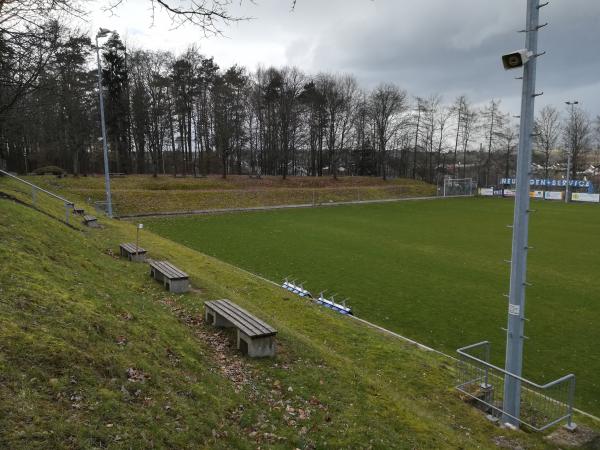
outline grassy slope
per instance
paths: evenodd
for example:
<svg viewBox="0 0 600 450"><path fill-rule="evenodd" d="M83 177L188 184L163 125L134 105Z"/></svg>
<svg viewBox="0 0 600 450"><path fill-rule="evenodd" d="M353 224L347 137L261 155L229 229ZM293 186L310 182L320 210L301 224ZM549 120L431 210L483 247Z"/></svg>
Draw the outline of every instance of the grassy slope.
<svg viewBox="0 0 600 450"><path fill-rule="evenodd" d="M253 448L260 444L267 447L492 448L492 439L503 434L529 448L548 448L539 436L498 430L459 400L451 388L453 371L443 359L379 334L335 314L292 298L283 291L214 259L144 231L143 243L154 257L167 258L190 273L193 284L202 291L173 297L148 278L146 265L128 263L110 255L121 241L133 239L135 231L131 224L111 222L102 230L77 231L12 201L0 200L0 431L0 448ZM178 320L199 317L203 299L229 297L279 328L279 353L275 360L250 360L238 357L235 350L216 351L211 339L217 333L201 324L190 326ZM144 382L130 381L126 370L133 367L147 375ZM239 374L247 376L247 382L239 384Z"/></svg>
<svg viewBox="0 0 600 450"><path fill-rule="evenodd" d="M509 266L502 261L510 258L510 230L505 225L511 222L512 202L495 199L461 199L276 212L150 220L150 229L187 245L278 281L289 275L308 282L305 286L314 291L327 289L349 297L357 315L450 353L461 346L485 340L493 341L495 361L502 366L505 340L506 303L502 294L508 291ZM600 414L600 355L597 344L600 339L600 306L598 302L600 261L599 208L593 205L571 205L540 203L532 220L529 277L534 286L528 290L528 313L525 372L536 381L546 382L570 372L577 374L577 405L596 414Z"/></svg>
<svg viewBox="0 0 600 450"><path fill-rule="evenodd" d="M334 180L329 177L316 178L308 177L293 177L283 180L279 177L265 177L259 180L251 179L246 176L232 176L224 180L214 176L206 178L177 178L162 176L155 179L149 176L129 176L121 178L114 178L111 183L115 210L122 215L139 213L165 212L293 204L304 204L314 202L366 200L401 197L435 195L435 187L419 181L400 179L385 181L376 178L364 177L347 177ZM58 179L50 176L28 178L33 182L70 197L77 197L83 199L104 200L104 179L100 177L86 177Z"/></svg>

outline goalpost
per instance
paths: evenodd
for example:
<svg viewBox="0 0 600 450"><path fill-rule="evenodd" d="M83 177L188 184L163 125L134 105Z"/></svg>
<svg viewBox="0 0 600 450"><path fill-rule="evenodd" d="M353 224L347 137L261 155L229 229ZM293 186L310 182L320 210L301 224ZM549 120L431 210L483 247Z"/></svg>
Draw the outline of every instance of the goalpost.
<svg viewBox="0 0 600 450"><path fill-rule="evenodd" d="M473 196L475 192L476 188L476 184L472 178L447 178L449 177L443 179L443 186L441 194L445 197L450 196Z"/></svg>

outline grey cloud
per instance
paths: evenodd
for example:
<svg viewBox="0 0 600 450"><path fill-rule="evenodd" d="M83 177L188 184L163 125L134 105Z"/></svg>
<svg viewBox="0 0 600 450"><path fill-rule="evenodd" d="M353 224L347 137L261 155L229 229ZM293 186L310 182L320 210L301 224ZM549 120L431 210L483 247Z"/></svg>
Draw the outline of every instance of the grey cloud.
<svg viewBox="0 0 600 450"><path fill-rule="evenodd" d="M516 97L520 87L513 79L514 74L501 70L499 56L505 52L523 47L524 36L515 32L523 27L525 2L510 0L494 3L477 0L431 0L423 2L381 2L375 14L371 11L362 20L342 18L329 29L324 29L319 37L311 66L317 68L355 73L365 85L374 85L381 81L394 81L416 94L468 92L476 101L492 98ZM540 47L549 51L540 61L539 86L552 96L590 86L592 91L587 101L588 110L600 111L600 99L594 86L600 79L600 61L597 48L600 38L600 3L581 0L555 2L543 9L542 18L550 23L540 34ZM361 7L352 2L353 9Z"/></svg>
<svg viewBox="0 0 600 450"><path fill-rule="evenodd" d="M491 98L502 98L505 106L516 113L519 105L520 85L514 79L515 74L503 71L500 64L500 54L523 47L524 36L515 32L524 27L525 0L298 0L296 11L290 12L291 0L245 0L232 3L235 14L256 18L238 23L225 30L227 38L201 39L197 30L189 29L172 31L152 29L145 45L176 46L175 50L181 50L194 41L223 66L240 62L252 69L258 65L281 64L296 65L310 73L325 71L353 73L364 87L371 87L381 82L395 82L415 95L442 94L448 99L465 92L474 102L485 102ZM540 34L540 48L549 52L540 60L538 86L545 94L539 104L577 97L593 115L600 113L600 61L598 47L600 40L600 2L587 0L556 0L542 10L543 20L550 23ZM121 26L142 29L148 20L147 10L140 6L148 0L128 0Z"/></svg>

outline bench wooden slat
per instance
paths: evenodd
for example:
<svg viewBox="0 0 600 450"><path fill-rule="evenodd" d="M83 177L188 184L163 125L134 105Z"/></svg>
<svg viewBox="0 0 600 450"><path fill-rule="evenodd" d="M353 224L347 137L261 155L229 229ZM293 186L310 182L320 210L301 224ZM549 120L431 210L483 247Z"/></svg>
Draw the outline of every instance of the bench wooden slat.
<svg viewBox="0 0 600 450"><path fill-rule="evenodd" d="M230 322L237 328L243 331L247 335L252 338L261 337L266 337L271 336L277 333L269 330L267 330L258 328L244 317L218 307L216 308L211 308L216 313L220 315L226 319Z"/></svg>
<svg viewBox="0 0 600 450"><path fill-rule="evenodd" d="M271 331L254 323L251 318L241 314L239 311L234 308L228 307L230 306L224 303L214 309L244 331L248 336L255 336L269 334Z"/></svg>
<svg viewBox="0 0 600 450"><path fill-rule="evenodd" d="M89 215L85 215L84 217L84 221L87 222L92 222L97 220L97 218L93 216Z"/></svg>
<svg viewBox="0 0 600 450"><path fill-rule="evenodd" d="M173 267L166 262L158 262L151 265L157 270L169 279L184 278L186 277L186 274Z"/></svg>
<svg viewBox="0 0 600 450"><path fill-rule="evenodd" d="M184 279L189 278L187 274L171 264L166 261L152 261L150 264L153 268L161 273L166 277L173 280L180 279Z"/></svg>
<svg viewBox="0 0 600 450"><path fill-rule="evenodd" d="M133 243L123 243L119 246L127 252L131 254L136 254L136 245ZM137 254L146 253L146 250L141 247L137 247Z"/></svg>
<svg viewBox="0 0 600 450"><path fill-rule="evenodd" d="M240 318L243 322L248 324L248 325L256 330L260 334L269 333L276 333L276 330L247 311L237 305L226 300L222 302L223 307L226 305L225 309L229 311L234 315L241 313L243 314L243 318Z"/></svg>
<svg viewBox="0 0 600 450"><path fill-rule="evenodd" d="M211 301L205 303L206 306L223 316L250 337L266 337L275 335L278 332L274 328L256 317L244 309L226 299Z"/></svg>
<svg viewBox="0 0 600 450"><path fill-rule="evenodd" d="M163 264L163 268L168 272L169 276L170 277L174 279L179 278L188 278L187 274L168 262L164 262Z"/></svg>

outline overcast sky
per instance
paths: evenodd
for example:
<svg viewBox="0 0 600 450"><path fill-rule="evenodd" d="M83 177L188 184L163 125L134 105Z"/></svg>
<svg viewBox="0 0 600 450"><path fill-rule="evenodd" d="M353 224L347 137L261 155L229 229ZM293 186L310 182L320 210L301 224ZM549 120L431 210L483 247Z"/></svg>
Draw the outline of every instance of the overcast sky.
<svg viewBox="0 0 600 450"><path fill-rule="evenodd" d="M500 54L524 47L524 35L516 32L524 27L525 0L298 0L295 11L291 12L291 0L242 0L234 5L231 13L254 18L223 28L226 37L205 38L198 29L187 27L173 30L169 18L162 14L152 19L149 0L125 0L113 15L96 6L87 27L91 30L101 26L114 29L132 46L181 52L192 43L197 44L205 55L213 57L222 68L237 63L253 70L260 65L295 65L309 73L323 71L354 74L363 87L371 87L383 82L393 82L415 95L441 94L447 102L463 92L475 103L483 103L492 98L501 99L504 110L518 115L520 83L512 78L519 72L506 72L501 68ZM563 108L564 101L576 99L594 116L600 113L600 0L555 0L542 10L542 22L550 22L540 33L540 50L548 51L538 66L538 90L546 94L538 99L538 108L549 102Z"/></svg>

